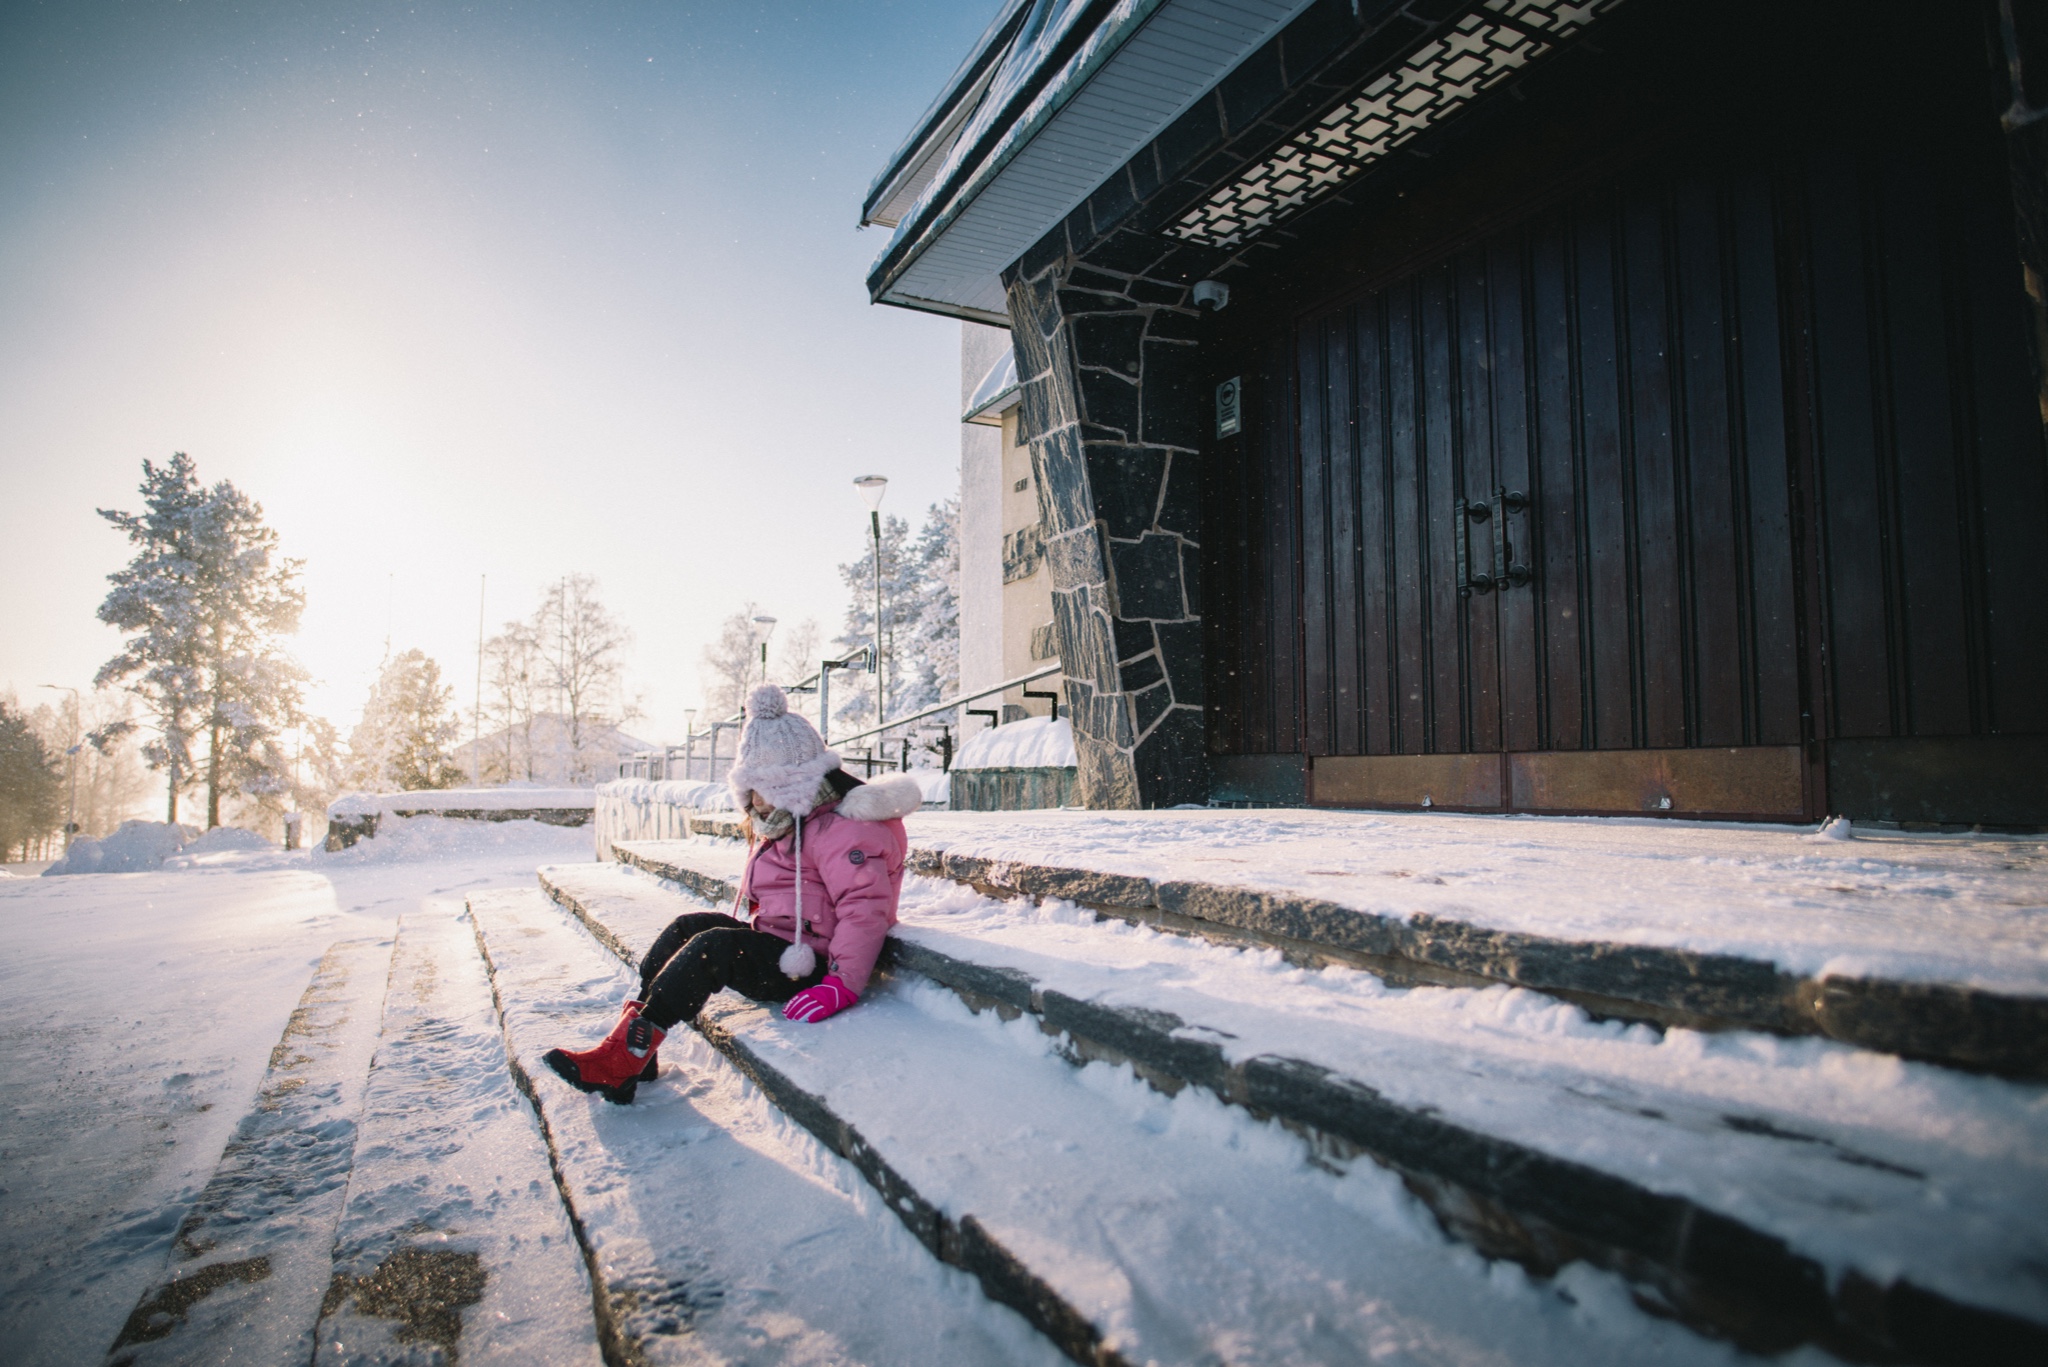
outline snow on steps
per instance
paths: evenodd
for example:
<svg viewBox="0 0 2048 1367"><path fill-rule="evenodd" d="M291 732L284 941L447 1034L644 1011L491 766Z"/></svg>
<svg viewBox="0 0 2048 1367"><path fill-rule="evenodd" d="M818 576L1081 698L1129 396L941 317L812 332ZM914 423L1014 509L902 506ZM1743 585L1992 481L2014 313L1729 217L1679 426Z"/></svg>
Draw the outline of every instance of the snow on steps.
<svg viewBox="0 0 2048 1367"><path fill-rule="evenodd" d="M276 1048L256 1100L180 1230L166 1275L142 1298L108 1354L112 1364L303 1362L323 1367L459 1359L470 1367L600 1363L591 1319L589 1282L553 1184L531 1113L509 1079L496 1016L470 932L452 914L406 916L395 940L339 942L325 954Z"/></svg>
<svg viewBox="0 0 2048 1367"><path fill-rule="evenodd" d="M932 1262L856 1173L768 1103L759 1090L689 1031L674 1032L662 1048L663 1076L639 1087L635 1105L619 1107L569 1089L540 1060L551 1046L593 1041L608 1030L637 980L537 890L477 892L469 900L477 944L485 957L517 1076L541 1116L562 1188L600 1279L599 1312L613 1362L869 1363L903 1367L997 1364L1051 1367L1058 1355L1020 1319L983 1298L968 1277Z"/></svg>
<svg viewBox="0 0 2048 1367"><path fill-rule="evenodd" d="M315 1367L346 1367L417 1362L428 1344L467 1367L598 1367L602 1360L592 1315L590 1277L554 1182L535 1117L508 1070L502 1031L473 933L457 906L408 913L399 928L376 1059L370 1074L318 1341Z"/></svg>
<svg viewBox="0 0 2048 1367"><path fill-rule="evenodd" d="M1305 1364L1394 1359L1430 1364L1512 1360L1532 1364L1733 1363L1735 1354L1633 1306L1620 1280L1577 1264L1544 1285L1444 1237L1393 1173L1316 1157L1301 1139L1192 1089L1170 1099L1122 1068L1099 1062L1078 1068L1036 1023L971 1012L951 991L908 977L877 985L856 1011L819 1026L797 1025L729 993L711 999L697 1030L779 1107L867 1179L894 1215L941 1262L972 1271L992 1299L1013 1306L1076 1362L1101 1366L1132 1363ZM619 885L620 871L580 865L545 871L549 888L626 961L685 900L644 880ZM544 1076L535 1091L548 1116L628 1128L648 1101L663 1107L715 1077L693 1050L680 1072L668 1068L631 1109L607 1108ZM584 981L580 1022L561 1021L517 1052L529 1061L565 1030L596 1030L634 980L616 967ZM528 914L494 932L507 893L472 899L493 954L543 945ZM684 1181L654 1174L651 1152L633 1170L636 1181ZM689 1035L679 1030L663 1048L665 1066ZM671 1167L701 1166L685 1153Z"/></svg>
<svg viewBox="0 0 2048 1367"><path fill-rule="evenodd" d="M1665 824L1344 813L931 813L910 819L912 867L996 894L1070 900L1108 915L1227 942L1271 945L1301 963L1365 966L1393 983L1509 984L1546 992L1602 1015L1699 1028L1818 1035L1881 1051L2015 1077L2048 1079L2048 962L2037 924L2048 897L2048 846L2036 841L1822 841L1780 828L1681 828ZM696 835L737 836L733 813L691 818ZM1248 887L1189 876L1203 863L1239 866ZM630 862L636 854L694 842L644 842L618 852ZM1457 887L1426 869L1438 862ZM1581 933L1550 929L1562 919Z"/></svg>
<svg viewBox="0 0 2048 1367"><path fill-rule="evenodd" d="M993 902L936 880L911 877L889 962L948 986L973 1005L1031 1014L1085 1057L1126 1060L1167 1090L1191 1084L1305 1131L1335 1154L1366 1152L1404 1174L1445 1224L1484 1249L1543 1270L1585 1256L1649 1283L1684 1316L1762 1346L1812 1338L1857 1355L1898 1349L1925 1360L2019 1360L2048 1346L2048 1286L2038 1270L2048 1258L2048 1181L2038 1089L1892 1060L1824 1041L1782 1042L1743 1033L1718 1037L1591 1022L1573 1008L1497 986L1481 991L1389 992L1358 972L1291 970L1270 953L1241 954L1076 913ZM544 869L543 884L629 962L682 907L682 898L627 870L597 865ZM723 904L740 863L734 847L697 842L634 853Z"/></svg>

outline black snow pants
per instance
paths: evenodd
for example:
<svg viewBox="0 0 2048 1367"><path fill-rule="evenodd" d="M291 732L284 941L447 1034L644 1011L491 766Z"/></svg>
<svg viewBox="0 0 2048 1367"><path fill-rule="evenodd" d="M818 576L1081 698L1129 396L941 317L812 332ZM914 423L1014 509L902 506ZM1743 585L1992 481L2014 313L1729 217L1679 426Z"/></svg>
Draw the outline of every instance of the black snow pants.
<svg viewBox="0 0 2048 1367"><path fill-rule="evenodd" d="M802 990L820 983L829 971L822 955L812 974L794 981L783 973L777 963L790 942L722 913L710 912L679 916L657 938L640 965L642 1017L666 1033L679 1021L693 1020L711 995L729 987L758 1002L785 1002Z"/></svg>

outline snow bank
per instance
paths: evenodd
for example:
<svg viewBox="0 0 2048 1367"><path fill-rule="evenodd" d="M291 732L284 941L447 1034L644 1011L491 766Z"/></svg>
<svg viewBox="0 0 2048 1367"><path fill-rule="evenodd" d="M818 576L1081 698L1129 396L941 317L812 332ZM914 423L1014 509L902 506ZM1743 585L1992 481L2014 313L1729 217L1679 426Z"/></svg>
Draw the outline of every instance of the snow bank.
<svg viewBox="0 0 2048 1367"><path fill-rule="evenodd" d="M391 793L348 793L337 799L327 809L329 818L354 817L397 811L420 812L457 810L484 811L563 809L593 809L597 803L594 788L552 788L533 786L508 786L489 788L452 789Z"/></svg>
<svg viewBox="0 0 2048 1367"><path fill-rule="evenodd" d="M101 839L81 838L74 841L69 851L44 871L44 876L95 873L136 872L155 870L169 857L178 853L199 835L193 827L165 823L132 820L123 823L115 832Z"/></svg>
<svg viewBox="0 0 2048 1367"><path fill-rule="evenodd" d="M920 769L910 771L910 776L919 783L924 804L950 805L950 779L948 773L942 770Z"/></svg>
<svg viewBox="0 0 2048 1367"><path fill-rule="evenodd" d="M991 769L1006 768L1075 767L1078 762L1071 723L1067 717L1056 719L1034 717L987 729L970 736L962 746L953 764L954 769Z"/></svg>
<svg viewBox="0 0 2048 1367"><path fill-rule="evenodd" d="M186 856L248 851L269 851L277 847L270 840L254 831L232 826L221 826L213 829L186 844L181 853Z"/></svg>
<svg viewBox="0 0 2048 1367"><path fill-rule="evenodd" d="M554 826L530 819L482 822L427 816L403 818L388 815L379 821L376 837L339 852L315 851L316 866L383 864L426 860L531 854L545 862L591 857L590 835L586 829Z"/></svg>

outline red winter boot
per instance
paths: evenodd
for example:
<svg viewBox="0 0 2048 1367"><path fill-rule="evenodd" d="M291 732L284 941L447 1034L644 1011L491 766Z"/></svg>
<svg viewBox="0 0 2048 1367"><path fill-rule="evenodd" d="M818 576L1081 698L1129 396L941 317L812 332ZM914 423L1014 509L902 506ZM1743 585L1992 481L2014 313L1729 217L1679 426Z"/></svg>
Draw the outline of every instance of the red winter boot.
<svg viewBox="0 0 2048 1367"><path fill-rule="evenodd" d="M666 1033L640 1017L641 1002L628 1002L617 1025L600 1044L589 1050L572 1052L559 1049L549 1051L542 1060L563 1079L585 1093L596 1091L615 1104L631 1104L641 1080L651 1080L656 1068L655 1052Z"/></svg>

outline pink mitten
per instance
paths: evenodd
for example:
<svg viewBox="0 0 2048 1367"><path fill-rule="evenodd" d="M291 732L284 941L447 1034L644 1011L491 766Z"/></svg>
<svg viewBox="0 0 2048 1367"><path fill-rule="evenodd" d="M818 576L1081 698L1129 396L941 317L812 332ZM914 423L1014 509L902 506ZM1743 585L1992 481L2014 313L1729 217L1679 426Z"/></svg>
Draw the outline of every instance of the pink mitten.
<svg viewBox="0 0 2048 1367"><path fill-rule="evenodd" d="M859 998L836 973L824 978L822 982L797 994L787 1003L784 1014L791 1021L815 1022L822 1021L856 1003Z"/></svg>

